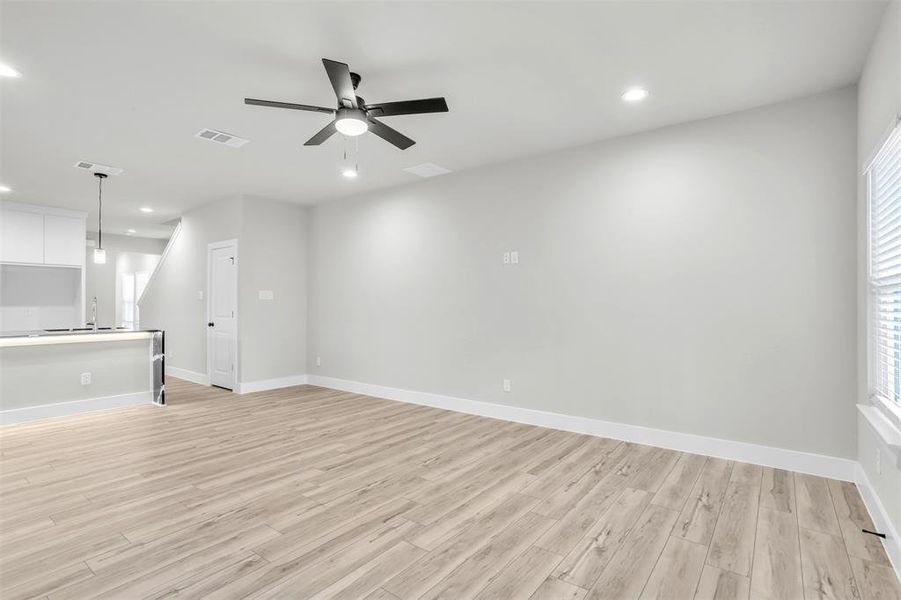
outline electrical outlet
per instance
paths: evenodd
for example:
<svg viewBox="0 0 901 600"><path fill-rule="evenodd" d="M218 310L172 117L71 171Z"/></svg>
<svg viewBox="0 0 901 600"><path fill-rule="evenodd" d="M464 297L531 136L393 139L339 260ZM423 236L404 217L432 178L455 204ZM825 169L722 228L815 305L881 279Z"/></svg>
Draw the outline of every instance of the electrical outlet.
<svg viewBox="0 0 901 600"><path fill-rule="evenodd" d="M506 392L511 392L511 380L509 379L504 379L503 382L503 391Z"/></svg>
<svg viewBox="0 0 901 600"><path fill-rule="evenodd" d="M518 251L511 251L510 254L510 259L511 264L518 264L519 262L519 255Z"/></svg>
<svg viewBox="0 0 901 600"><path fill-rule="evenodd" d="M877 447L876 451L875 462L875 466L877 474L881 474L882 473L881 464L881 451Z"/></svg>
<svg viewBox="0 0 901 600"><path fill-rule="evenodd" d="M316 359L316 365L317 367L321 367L321 357L317 356Z"/></svg>
<svg viewBox="0 0 901 600"><path fill-rule="evenodd" d="M503 255L503 264L510 264L511 259L510 252L505 252Z"/></svg>
<svg viewBox="0 0 901 600"><path fill-rule="evenodd" d="M84 372L86 373L81 373L80 380L81 385L85 386L91 384L92 380L92 376L91 372Z"/></svg>
<svg viewBox="0 0 901 600"><path fill-rule="evenodd" d="M271 290L258 290L258 300L268 300L270 301L274 299L274 292Z"/></svg>

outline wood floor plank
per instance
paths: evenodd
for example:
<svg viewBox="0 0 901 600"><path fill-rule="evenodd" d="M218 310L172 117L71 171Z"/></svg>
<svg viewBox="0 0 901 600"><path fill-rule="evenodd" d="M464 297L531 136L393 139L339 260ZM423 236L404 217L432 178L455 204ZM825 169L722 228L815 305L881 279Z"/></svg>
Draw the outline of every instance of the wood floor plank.
<svg viewBox="0 0 901 600"><path fill-rule="evenodd" d="M571 549L554 571L554 577L587 589L593 585L647 507L650 496L648 492L626 488L616 501ZM537 545L541 546L542 540L538 540Z"/></svg>
<svg viewBox="0 0 901 600"><path fill-rule="evenodd" d="M759 513L751 586L751 599L756 600L792 600L803 597L800 551L797 535L798 525L795 514L761 507Z"/></svg>
<svg viewBox="0 0 901 600"><path fill-rule="evenodd" d="M587 598L593 600L608 599L637 598L641 593L668 539L678 514L674 511L658 505L649 505L643 514L590 591Z"/></svg>
<svg viewBox="0 0 901 600"><path fill-rule="evenodd" d="M536 546L532 546L508 565L493 579L489 585L476 596L476 600L505 600L515 598L529 598L542 584L563 557L559 555L551 553Z"/></svg>
<svg viewBox="0 0 901 600"><path fill-rule="evenodd" d="M850 557L854 577L863 600L901 600L901 582L890 565L868 561L855 556Z"/></svg>
<svg viewBox="0 0 901 600"><path fill-rule="evenodd" d="M696 590L703 569L708 547L674 536L669 539L640 596L640 600L661 600L675 598L691 598Z"/></svg>
<svg viewBox="0 0 901 600"><path fill-rule="evenodd" d="M749 596L750 582L749 578L708 565L706 565L702 573L694 599L699 600L748 600Z"/></svg>
<svg viewBox="0 0 901 600"><path fill-rule="evenodd" d="M693 488L707 460L705 456L690 454L683 454L675 466L670 472L653 498L652 503L661 505L674 510L681 511Z"/></svg>
<svg viewBox="0 0 901 600"><path fill-rule="evenodd" d="M704 545L708 545L712 537L725 493L730 479L733 466L733 462L709 457L698 480L695 485L678 518L674 534L685 539Z"/></svg>
<svg viewBox="0 0 901 600"><path fill-rule="evenodd" d="M791 513L796 512L795 501L795 487L794 478L791 472L766 466L763 470L760 504L761 508Z"/></svg>
<svg viewBox="0 0 901 600"><path fill-rule="evenodd" d="M750 576L757 523L760 490L759 483L747 483L742 479L729 484L715 528L707 561L710 565L745 576Z"/></svg>
<svg viewBox="0 0 901 600"><path fill-rule="evenodd" d="M886 565L890 564L888 557L879 538L872 535L863 533L862 529L874 531L875 527L868 513L856 486L852 483L833 480L827 480L838 522L847 550L850 555L869 561Z"/></svg>
<svg viewBox="0 0 901 600"><path fill-rule="evenodd" d="M800 527L840 536L841 532L835 513L832 499L826 478L797 473L794 475L797 500L798 519Z"/></svg>
<svg viewBox="0 0 901 600"><path fill-rule="evenodd" d="M527 550L543 531L551 525L553 521L547 517L533 513L529 513L494 536L446 577L420 597L421 600L455 600L474 597L498 574L502 567Z"/></svg>
<svg viewBox="0 0 901 600"><path fill-rule="evenodd" d="M847 600L856 600L861 598L844 544L841 537L818 531L801 528L800 533L800 543L802 563L804 595L806 600L838 599Z"/></svg>
<svg viewBox="0 0 901 600"><path fill-rule="evenodd" d="M586 597L588 590L562 581L554 578L547 578L531 596L529 600L582 600Z"/></svg>
<svg viewBox="0 0 901 600"><path fill-rule="evenodd" d="M0 428L0 597L49 599L284 598L403 600L422 597L555 599L669 597L675 600L728 598L789 598L798 594L798 576L804 598L899 599L898 583L877 540L858 531L873 524L853 484L636 444L525 425L310 386L300 386L243 395L168 378L168 407L138 406Z"/></svg>

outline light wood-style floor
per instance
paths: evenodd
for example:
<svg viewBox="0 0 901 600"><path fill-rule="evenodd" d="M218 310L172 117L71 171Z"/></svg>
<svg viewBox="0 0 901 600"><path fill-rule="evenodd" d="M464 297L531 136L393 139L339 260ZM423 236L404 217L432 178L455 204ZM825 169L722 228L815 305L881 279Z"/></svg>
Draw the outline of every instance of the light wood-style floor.
<svg viewBox="0 0 901 600"><path fill-rule="evenodd" d="M0 598L193 598L496 599L780 598L899 599L901 590L879 541L859 531L873 526L853 484L778 470L500 421L307 386L242 396L168 379L170 407L141 407L70 417L0 431Z"/></svg>

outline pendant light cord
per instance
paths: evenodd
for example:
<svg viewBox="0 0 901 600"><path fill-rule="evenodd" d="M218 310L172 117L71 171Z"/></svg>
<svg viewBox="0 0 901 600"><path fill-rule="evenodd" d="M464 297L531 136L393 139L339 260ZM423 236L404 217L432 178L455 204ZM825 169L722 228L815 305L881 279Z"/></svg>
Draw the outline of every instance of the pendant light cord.
<svg viewBox="0 0 901 600"><path fill-rule="evenodd" d="M102 182L104 178L101 174L95 174L98 179L98 249L102 249Z"/></svg>

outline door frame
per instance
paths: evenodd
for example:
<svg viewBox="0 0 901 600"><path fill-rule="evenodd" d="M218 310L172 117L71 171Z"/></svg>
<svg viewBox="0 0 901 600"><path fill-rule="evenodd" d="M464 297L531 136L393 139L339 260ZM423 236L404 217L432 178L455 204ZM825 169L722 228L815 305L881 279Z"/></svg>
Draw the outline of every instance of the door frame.
<svg viewBox="0 0 901 600"><path fill-rule="evenodd" d="M235 366L232 392L237 392L240 368L239 361L239 300L238 272L239 266L239 256L238 239L230 239L209 243L207 247L206 283L206 322L211 322L212 306L212 279L211 258L213 250L233 246L234 250L235 280L234 284L235 304L235 342L233 346L233 362ZM208 385L212 385L212 369L211 332L209 327L205 327L206 335L206 371Z"/></svg>

